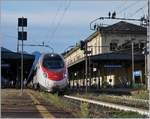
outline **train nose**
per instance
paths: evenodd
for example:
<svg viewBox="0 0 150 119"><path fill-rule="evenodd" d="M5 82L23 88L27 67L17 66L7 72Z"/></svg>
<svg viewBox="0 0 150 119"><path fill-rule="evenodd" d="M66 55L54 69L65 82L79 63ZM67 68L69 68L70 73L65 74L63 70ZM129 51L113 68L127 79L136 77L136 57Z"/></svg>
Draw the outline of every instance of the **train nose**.
<svg viewBox="0 0 150 119"><path fill-rule="evenodd" d="M61 72L51 72L48 74L48 78L52 80L59 80L63 79L63 73Z"/></svg>

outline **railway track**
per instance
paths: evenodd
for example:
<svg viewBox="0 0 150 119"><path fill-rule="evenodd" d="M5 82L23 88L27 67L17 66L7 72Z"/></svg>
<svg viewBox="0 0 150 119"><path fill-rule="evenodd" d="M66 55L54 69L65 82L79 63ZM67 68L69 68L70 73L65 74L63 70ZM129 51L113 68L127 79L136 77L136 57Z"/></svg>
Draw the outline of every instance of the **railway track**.
<svg viewBox="0 0 150 119"><path fill-rule="evenodd" d="M148 117L149 112L145 109L142 109L131 107L131 105L127 106L119 104L121 103L116 104L104 101L95 101L92 99L88 99L72 96L66 95L62 96L58 96L59 100L56 100L59 102L61 99L61 103L59 105L63 105L62 103L69 105L65 107L66 108L59 108L59 106L58 107L52 103L50 103L47 101L40 99L42 98L40 94L44 92L34 91L28 89L24 92L28 92L27 93L26 99L27 97L31 97L34 102L33 102L30 100L25 100L23 101L27 103L22 103L16 104L18 103L13 104L14 107L21 106L22 108L22 110L17 110L19 109L12 110L12 109L9 111L17 111L15 112L10 112L11 114L13 113L18 114L17 112L23 111L20 113L27 113L23 115L25 115L30 112L30 116L32 112L34 113L38 113L34 110L23 110L23 107L28 107L28 108L32 106L34 107L43 113L44 112L45 113L44 115L40 114L43 117L52 117L53 114L54 117L60 117L65 118L63 117L68 117L68 114L70 115L69 117L74 117L79 118L83 117L92 118L106 118L115 117L135 118L139 118ZM7 101L12 103L13 99L14 101L16 100L12 95L11 100L5 101L2 103L2 108L7 105ZM145 103L147 103L147 101L139 100L135 100L137 101ZM52 115L45 115L46 114L46 110L52 114ZM16 94L16 92L10 94L15 96ZM53 95L45 92L46 96L47 95ZM123 116L118 114L125 113L125 115ZM46 100L50 99L49 97L45 97ZM112 99L111 95L108 99ZM117 99L121 101L121 98L119 98ZM71 109L67 109L68 107L69 106L70 108ZM2 114L4 115L4 109ZM22 115L18 116L21 117L21 116ZM74 116L73 114L74 112Z"/></svg>
<svg viewBox="0 0 150 119"><path fill-rule="evenodd" d="M136 111L134 111L128 107L125 108L125 107L121 105L117 108L116 104L110 104L110 103L91 100L65 95L63 96L53 95L47 92L35 91L27 89L24 92L25 95L21 98L19 97L17 93L18 91L11 92L9 91L9 95L7 95L8 93L2 92L6 94L2 99L2 113L3 117L19 117L28 116L28 117L32 115L32 117L57 117L62 118L66 117L87 118L104 118L117 117L121 118L123 117L128 118L132 117L133 118L138 118L149 117L147 116L147 112L143 109L141 109L139 113L136 109ZM124 109L129 108L128 111ZM52 114L53 115L49 115L48 113ZM9 114L9 116L5 115ZM30 96L31 100L29 98ZM33 113L34 115L31 114ZM119 114L124 114L122 115Z"/></svg>
<svg viewBox="0 0 150 119"><path fill-rule="evenodd" d="M132 107L137 108L148 110L149 108L149 102L148 100L136 99L124 97L115 96L107 95L102 95L96 96L92 95L86 96L88 95L77 95L77 97L84 98L92 100L101 101L111 103L122 105L128 106Z"/></svg>
<svg viewBox="0 0 150 119"><path fill-rule="evenodd" d="M130 111L132 116L134 111L136 116L137 114L141 115L138 117L148 117L149 113L148 108L149 103L148 100L135 99L113 96L107 96L107 100L105 96L104 97L100 99L95 101L95 97L89 99L85 98L76 97L67 95L64 95L64 98L63 96L59 96L60 99L65 101L69 102L69 103L74 110L81 110L81 103L84 102L88 103L88 110L90 114L91 115L87 117L93 118L97 118L102 117L100 118L115 117L114 114L115 113L116 113L116 117L118 117L117 115L120 113L124 112L124 113L128 112L127 113L125 117L128 118L128 114ZM136 118L134 117L130 116L133 118ZM74 112L77 113L77 111ZM77 117L79 117L78 115ZM72 111L73 113L73 110Z"/></svg>
<svg viewBox="0 0 150 119"><path fill-rule="evenodd" d="M64 95L64 99L65 98L69 100L72 100L70 101L76 103L73 105L79 105L80 102L84 102L89 103L90 106L95 106L93 105L97 106L101 106L108 109L106 109L106 110L111 112L112 111L112 112L118 110L126 111L137 112L142 115L148 116L149 115L149 111L145 109L136 108L129 106L122 105L111 103L104 101L96 101L88 99L76 97L72 96ZM110 108L111 110L109 110Z"/></svg>

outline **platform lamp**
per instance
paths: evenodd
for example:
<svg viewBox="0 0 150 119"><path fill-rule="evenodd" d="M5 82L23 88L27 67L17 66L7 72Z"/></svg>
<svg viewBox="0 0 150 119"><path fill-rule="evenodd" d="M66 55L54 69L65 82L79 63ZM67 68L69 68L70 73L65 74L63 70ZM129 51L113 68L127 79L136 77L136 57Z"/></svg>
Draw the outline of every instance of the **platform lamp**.
<svg viewBox="0 0 150 119"><path fill-rule="evenodd" d="M19 41L22 41L22 45L21 60L21 96L23 92L23 41L27 40L27 33L28 32L24 31L24 27L27 27L27 18L21 17L22 18L18 18L18 37L17 48L17 52L19 52Z"/></svg>

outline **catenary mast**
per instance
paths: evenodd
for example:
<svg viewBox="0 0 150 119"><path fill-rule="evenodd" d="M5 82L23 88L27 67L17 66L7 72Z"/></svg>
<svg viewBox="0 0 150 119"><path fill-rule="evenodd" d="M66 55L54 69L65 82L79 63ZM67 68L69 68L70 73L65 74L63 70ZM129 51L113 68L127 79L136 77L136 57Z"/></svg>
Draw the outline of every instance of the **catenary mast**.
<svg viewBox="0 0 150 119"><path fill-rule="evenodd" d="M150 17L150 0L148 0L148 18L147 22L148 20L147 25L147 46L148 56L148 60L147 64L148 68L148 76L147 74L148 80L148 87L150 91L150 21L149 23Z"/></svg>

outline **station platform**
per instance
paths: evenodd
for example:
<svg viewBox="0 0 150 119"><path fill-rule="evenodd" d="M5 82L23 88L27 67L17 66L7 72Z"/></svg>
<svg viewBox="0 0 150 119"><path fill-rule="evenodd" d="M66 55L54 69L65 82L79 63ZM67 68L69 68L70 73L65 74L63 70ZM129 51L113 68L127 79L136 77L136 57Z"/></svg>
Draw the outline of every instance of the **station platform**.
<svg viewBox="0 0 150 119"><path fill-rule="evenodd" d="M21 90L19 89L2 89L1 92L1 117L4 118L70 118L73 116L66 112L65 112L62 110L55 107L51 104L45 100L40 96L35 95L35 92L37 95L37 92L29 89L24 89L22 95L21 94Z"/></svg>

